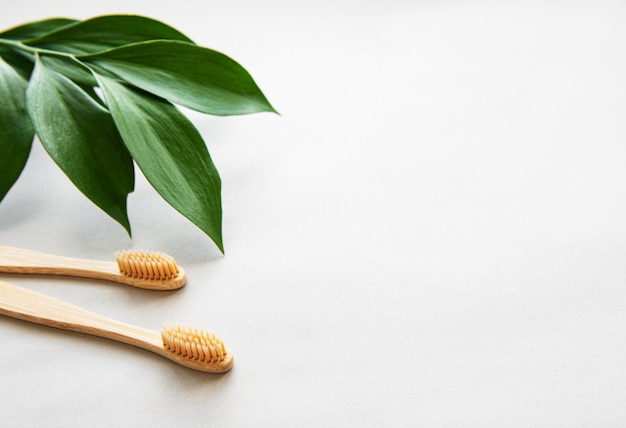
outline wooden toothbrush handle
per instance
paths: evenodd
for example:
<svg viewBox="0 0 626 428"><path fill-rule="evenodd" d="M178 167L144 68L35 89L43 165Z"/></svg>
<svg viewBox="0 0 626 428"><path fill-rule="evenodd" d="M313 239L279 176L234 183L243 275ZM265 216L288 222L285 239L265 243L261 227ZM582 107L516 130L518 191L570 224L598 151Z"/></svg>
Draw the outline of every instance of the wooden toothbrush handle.
<svg viewBox="0 0 626 428"><path fill-rule="evenodd" d="M31 274L42 274L63 275L80 276L93 278L108 279L119 276L119 271L115 262L98 261L79 259L12 247L4 246L0 246L0 272L10 273Z"/></svg>
<svg viewBox="0 0 626 428"><path fill-rule="evenodd" d="M153 351L159 351L162 347L161 333L139 327L133 326L110 319L62 301L25 288L0 281L0 314L27 321L48 326L107 338Z"/></svg>

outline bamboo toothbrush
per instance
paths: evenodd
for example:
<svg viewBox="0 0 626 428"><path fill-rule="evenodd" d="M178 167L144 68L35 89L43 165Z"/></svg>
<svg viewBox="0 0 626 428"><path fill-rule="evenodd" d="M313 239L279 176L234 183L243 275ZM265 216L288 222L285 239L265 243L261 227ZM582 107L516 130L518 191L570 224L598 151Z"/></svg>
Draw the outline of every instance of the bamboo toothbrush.
<svg viewBox="0 0 626 428"><path fill-rule="evenodd" d="M154 331L113 320L51 297L14 285L0 281L0 314L27 321L48 326L97 336L113 340L148 350L189 368L212 373L223 373L229 371L233 364L232 354L216 336L202 330L176 325L164 326L161 332Z"/></svg>
<svg viewBox="0 0 626 428"><path fill-rule="evenodd" d="M171 290L181 288L186 282L186 275L182 267L178 266L173 258L165 254L156 252L130 251L124 251L116 253L116 262L98 261L73 258L5 246L0 246L0 272L12 273L65 275L100 279L118 282L140 288L155 290Z"/></svg>

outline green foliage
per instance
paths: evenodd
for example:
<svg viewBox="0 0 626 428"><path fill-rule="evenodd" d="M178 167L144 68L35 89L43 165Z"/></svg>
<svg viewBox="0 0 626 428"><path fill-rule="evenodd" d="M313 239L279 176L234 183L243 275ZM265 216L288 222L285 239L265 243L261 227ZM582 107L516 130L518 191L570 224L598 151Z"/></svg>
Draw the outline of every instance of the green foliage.
<svg viewBox="0 0 626 428"><path fill-rule="evenodd" d="M0 201L19 177L26 162L35 132L52 159L83 194L131 233L125 202L134 185L134 161L154 188L168 203L202 230L223 250L221 226L222 219L220 178L200 134L189 120L177 109L176 104L205 113L221 116L275 111L246 70L226 55L197 45L174 28L149 18L129 15L110 15L81 21L65 18L55 18L25 24L0 33Z"/></svg>
<svg viewBox="0 0 626 428"><path fill-rule="evenodd" d="M2 154L0 158L0 200L4 197L23 169L29 154L34 134L34 130L26 110L26 98L25 94L27 82L22 76L0 57L0 149Z"/></svg>
<svg viewBox="0 0 626 428"><path fill-rule="evenodd" d="M132 160L115 126L111 116L107 110L76 84L64 76L46 68L38 58L26 92L26 105L36 132L43 146L51 157L80 191L130 232L130 226L126 212L126 197L134 188L134 173Z"/></svg>

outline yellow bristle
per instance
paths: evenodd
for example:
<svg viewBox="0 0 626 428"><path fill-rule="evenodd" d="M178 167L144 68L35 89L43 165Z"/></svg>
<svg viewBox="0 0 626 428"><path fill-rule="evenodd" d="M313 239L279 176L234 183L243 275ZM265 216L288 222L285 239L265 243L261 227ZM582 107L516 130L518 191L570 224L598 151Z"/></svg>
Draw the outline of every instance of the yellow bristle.
<svg viewBox="0 0 626 428"><path fill-rule="evenodd" d="M187 358L201 362L206 362L217 363L225 360L226 354L226 349L222 341L213 334L207 332L199 329L178 325L169 325L162 328L161 332L164 348L174 353Z"/></svg>
<svg viewBox="0 0 626 428"><path fill-rule="evenodd" d="M139 278L153 280L168 280L174 278L178 275L179 270L174 259L169 255L158 252L132 251L122 251L116 253L116 260L120 273L133 278Z"/></svg>

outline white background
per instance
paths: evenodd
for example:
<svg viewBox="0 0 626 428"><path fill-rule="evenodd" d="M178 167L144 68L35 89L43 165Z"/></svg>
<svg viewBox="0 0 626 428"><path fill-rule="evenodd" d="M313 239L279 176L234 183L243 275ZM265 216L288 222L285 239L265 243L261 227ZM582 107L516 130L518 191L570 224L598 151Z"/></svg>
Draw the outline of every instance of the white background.
<svg viewBox="0 0 626 428"><path fill-rule="evenodd" d="M626 3L619 1L408 1L204 1L200 2L21 0L1 8L0 28L52 16L83 18L110 13L136 13L165 21L201 44L226 53L246 67L282 116L267 114L227 118L189 114L204 137L223 179L225 257L220 255L210 240L158 197L141 176L128 204L134 239L72 187L37 142L21 178L0 205L0 244L108 261L118 249L156 249L172 255L188 271L189 285L175 293L150 292L96 281L1 274L0 278L122 321L158 330L164 322L177 321L215 331L235 353L235 368L226 375L205 375L176 365L163 358L110 341L41 327L3 317L0 321L0 423L3 427L146 426L268 427L279 426L509 426L617 427L626 424L626 221Z"/></svg>

